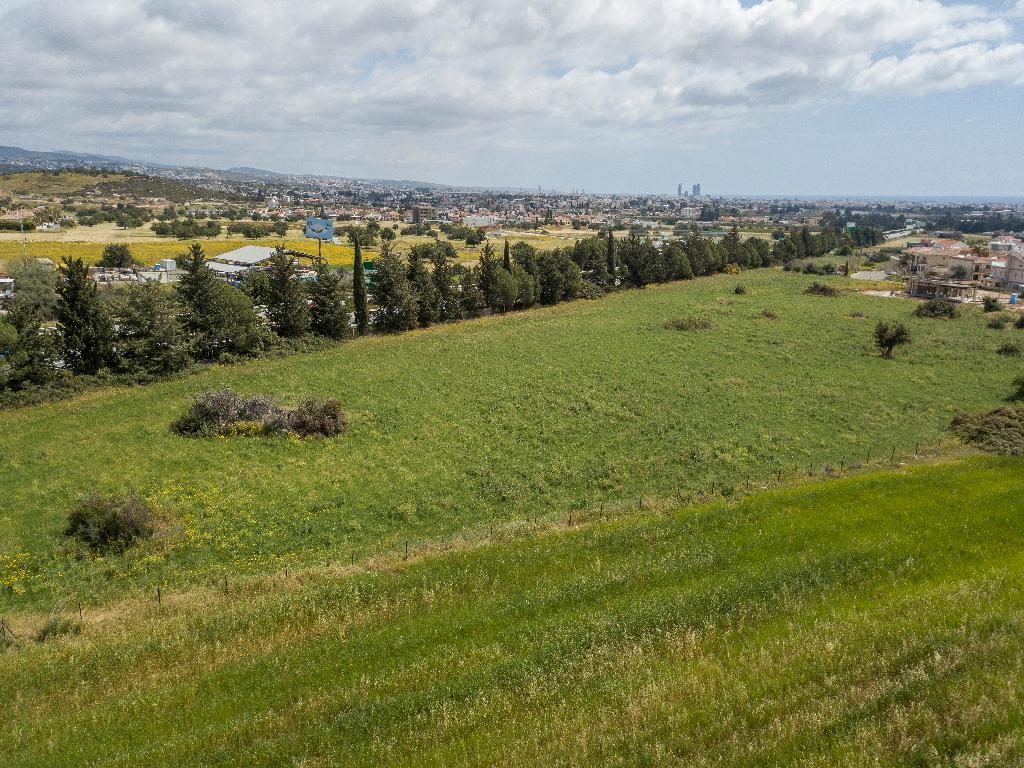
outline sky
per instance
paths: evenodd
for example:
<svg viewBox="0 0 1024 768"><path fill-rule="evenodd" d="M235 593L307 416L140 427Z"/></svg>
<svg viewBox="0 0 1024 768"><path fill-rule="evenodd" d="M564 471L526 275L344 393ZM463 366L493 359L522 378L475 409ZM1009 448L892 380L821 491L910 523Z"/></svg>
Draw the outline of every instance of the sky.
<svg viewBox="0 0 1024 768"><path fill-rule="evenodd" d="M967 3L935 0L504 0L30 0L0 0L0 144L39 150L67 149L169 163L223 168L246 165L286 172L431 181L449 184L633 193L670 193L698 182L711 194L1022 196L1024 184L1024 0Z"/></svg>

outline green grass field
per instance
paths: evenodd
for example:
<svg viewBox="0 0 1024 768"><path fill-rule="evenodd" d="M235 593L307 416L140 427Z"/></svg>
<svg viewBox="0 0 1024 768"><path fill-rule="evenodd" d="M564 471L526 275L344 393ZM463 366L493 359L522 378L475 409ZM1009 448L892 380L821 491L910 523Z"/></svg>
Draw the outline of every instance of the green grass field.
<svg viewBox="0 0 1024 768"><path fill-rule="evenodd" d="M1004 766L1024 764L1024 529L1020 517L1024 478L1022 460L975 459L767 492L736 503L720 503L566 529L546 529L403 563L383 561L331 573L317 570L237 583L227 596L206 588L87 611L81 633L0 653L0 748L5 766L157 766L171 765L320 766L583 765L690 766Z"/></svg>
<svg viewBox="0 0 1024 768"><path fill-rule="evenodd" d="M630 507L694 493L729 495L811 474L910 457L940 444L956 411L996 407L1007 396L1020 362L994 353L1000 342L1021 332L987 330L978 310L950 322L912 318L913 302L848 295L832 300L802 293L813 278L761 270L741 276L748 294L734 295L737 278L721 276L390 337L367 338L324 352L219 368L142 388L99 390L70 401L2 413L0 420L0 498L0 584L9 590L0 599L11 608L47 608L63 600L101 601L122 594L213 582L223 574L270 573L289 567L357 559L429 541L449 541L519 520L562 520L571 510ZM341 398L352 422L344 437L321 441L233 439L199 441L173 436L167 427L198 391L226 385L272 395L288 405L308 395ZM156 542L124 557L79 560L64 550L60 534L69 507L91 491L146 495L176 522ZM913 342L892 360L882 359L871 346L874 323L883 318L901 318L910 326ZM667 331L665 321L690 314L708 318L713 329L703 332Z"/></svg>

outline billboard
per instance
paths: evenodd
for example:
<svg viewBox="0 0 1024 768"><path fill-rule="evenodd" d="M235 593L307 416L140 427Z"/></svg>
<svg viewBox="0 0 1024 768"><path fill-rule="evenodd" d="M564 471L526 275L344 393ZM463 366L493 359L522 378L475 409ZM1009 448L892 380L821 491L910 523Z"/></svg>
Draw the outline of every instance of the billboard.
<svg viewBox="0 0 1024 768"><path fill-rule="evenodd" d="M328 219L309 217L306 222L305 231L305 237L310 238L329 241L333 239L333 222Z"/></svg>

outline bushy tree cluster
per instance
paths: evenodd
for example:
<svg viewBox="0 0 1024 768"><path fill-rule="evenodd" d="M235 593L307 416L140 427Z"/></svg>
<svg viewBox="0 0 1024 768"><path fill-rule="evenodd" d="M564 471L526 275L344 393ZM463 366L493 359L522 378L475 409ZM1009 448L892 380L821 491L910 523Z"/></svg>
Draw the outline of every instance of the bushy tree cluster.
<svg viewBox="0 0 1024 768"><path fill-rule="evenodd" d="M105 300L81 259L66 258L52 283L43 282L42 276L26 270L26 282L0 326L0 390L19 392L48 385L75 375L93 376L105 372L138 380L169 375L196 363L257 354L276 338L294 338L312 334L339 340L349 335L350 317L341 276L323 264L317 266L316 279L307 285L299 281L293 257L279 247L267 268L241 290L224 282L208 266L201 246L195 244L178 261L183 274L174 289L151 282L134 285ZM254 294L266 309L267 324L260 321L253 299ZM56 320L55 328L45 324L50 315Z"/></svg>
<svg viewBox="0 0 1024 768"><path fill-rule="evenodd" d="M233 222L227 225L227 232L230 234L240 234L247 239L256 239L269 237L273 235L284 237L287 233L288 226L286 222L282 221L272 223L240 222Z"/></svg>
<svg viewBox="0 0 1024 768"><path fill-rule="evenodd" d="M441 223L440 230L451 240L456 240L465 241L468 246L473 246L478 245L484 242L486 238L486 234L483 228L479 227L476 228L457 223Z"/></svg>
<svg viewBox="0 0 1024 768"><path fill-rule="evenodd" d="M172 237L182 240L201 238L213 238L221 234L222 228L217 221L201 221L190 219L181 219L167 222L158 222L151 225L152 232L159 237Z"/></svg>

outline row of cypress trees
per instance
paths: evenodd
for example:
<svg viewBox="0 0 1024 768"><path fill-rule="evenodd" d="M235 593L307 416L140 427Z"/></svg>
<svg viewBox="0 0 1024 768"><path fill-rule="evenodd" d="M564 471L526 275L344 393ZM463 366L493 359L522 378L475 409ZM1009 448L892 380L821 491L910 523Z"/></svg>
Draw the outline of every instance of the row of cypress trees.
<svg viewBox="0 0 1024 768"><path fill-rule="evenodd" d="M686 238L657 246L637 232L617 241L612 234L580 240L568 248L540 252L528 244L505 241L501 258L486 241L478 265L467 268L455 262L455 250L447 241L415 245L406 258L399 255L387 240L382 243L372 287L368 284L361 244L356 240L351 292L345 285L341 274L318 262L315 282L301 283L295 258L281 247L275 251L265 272L253 273L241 291L222 281L208 266L201 246L195 243L181 260L182 277L172 292L151 283L131 287L112 305L102 300L81 259L65 258L57 285L57 334L45 332L40 311L29 303L16 306L0 326L0 349L8 350L0 369L0 387L13 391L47 384L64 372L92 376L106 370L116 374L163 376L195 363L256 354L280 338L293 339L313 335L338 340L374 328L392 333L490 311L507 311L583 297L594 298L607 291L778 263L795 252L817 252L832 241L793 232L775 246L755 238L742 241L735 227L718 244L694 227ZM256 306L266 306L266 324L261 322ZM371 298L378 309L370 317Z"/></svg>

